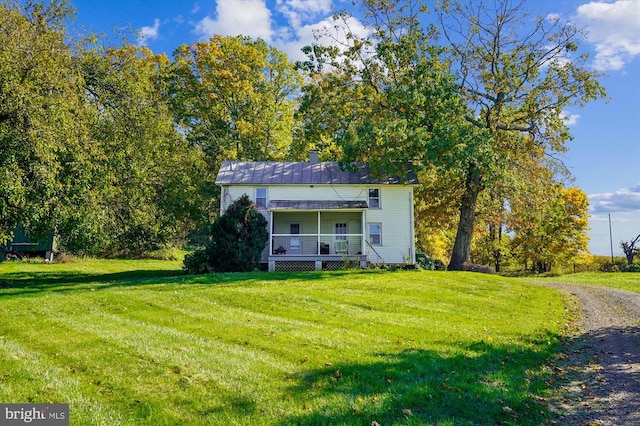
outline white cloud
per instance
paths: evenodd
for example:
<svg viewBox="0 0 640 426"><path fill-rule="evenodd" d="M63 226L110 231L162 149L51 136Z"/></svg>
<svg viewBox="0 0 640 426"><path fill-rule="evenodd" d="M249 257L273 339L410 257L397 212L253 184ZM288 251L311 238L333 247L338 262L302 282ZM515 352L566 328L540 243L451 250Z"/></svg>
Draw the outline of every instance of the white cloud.
<svg viewBox="0 0 640 426"><path fill-rule="evenodd" d="M590 211L594 214L605 214L617 212L640 212L640 183L632 187L628 188L623 188L611 193L607 193L593 194L589 195L590 206Z"/></svg>
<svg viewBox="0 0 640 426"><path fill-rule="evenodd" d="M612 247L616 256L623 255L619 243L636 237L640 232L640 183L628 188L623 188L614 192L589 195L590 207L589 211L590 215L589 224L591 228L589 232L590 240L590 253L601 255L609 255Z"/></svg>
<svg viewBox="0 0 640 426"><path fill-rule="evenodd" d="M301 52L303 47L316 42L316 35L325 34L318 41L326 44L347 43L346 30L336 23L331 15L334 7L334 0L277 0L273 12L279 14L285 20L278 25L272 17L272 12L267 6L265 0L216 0L216 17L207 16L195 24L195 33L202 38L208 38L215 34L230 36L244 35L255 38L259 37L286 53L290 61L305 60L306 56ZM372 31L355 18L349 17L346 22L351 32L360 36L368 36Z"/></svg>
<svg viewBox="0 0 640 426"><path fill-rule="evenodd" d="M158 38L160 25L160 19L154 19L154 23L153 27L145 26L140 29L138 37L138 42L140 46L145 46L149 40L154 40Z"/></svg>
<svg viewBox="0 0 640 426"><path fill-rule="evenodd" d="M571 114L565 111L561 112L561 116L566 126L570 127L576 124L577 124L578 120L579 120L580 116L579 114Z"/></svg>
<svg viewBox="0 0 640 426"><path fill-rule="evenodd" d="M271 25L271 12L267 7L264 0L217 0L216 17L214 18L207 16L200 21L195 26L195 33L204 38L208 38L215 34L230 36L234 36L241 35L264 39L265 41L272 42L273 31Z"/></svg>
<svg viewBox="0 0 640 426"><path fill-rule="evenodd" d="M587 25L588 41L593 43L596 52L595 61L595 67L600 70L620 70L635 57L640 54L640 0L617 0L613 2L592 1L577 8L577 20Z"/></svg>
<svg viewBox="0 0 640 426"><path fill-rule="evenodd" d="M353 41L347 38L347 33L350 32L359 37L365 37L371 34L371 28L365 26L357 19L353 17L346 18L346 22L336 21L331 16L319 22L303 26L296 29L294 36L288 39L283 39L275 41L275 46L286 53L291 61L307 59L301 49L305 46L315 43L330 45L343 46L350 45Z"/></svg>
<svg viewBox="0 0 640 426"><path fill-rule="evenodd" d="M590 238L589 249L592 254L601 255L610 255L612 248L614 256L623 256L620 246L620 241L628 241L636 237L640 232L640 210L633 212L616 212L610 214L610 219L611 225L609 225L609 214L603 214L596 216L592 216L589 221L590 230L588 232Z"/></svg>

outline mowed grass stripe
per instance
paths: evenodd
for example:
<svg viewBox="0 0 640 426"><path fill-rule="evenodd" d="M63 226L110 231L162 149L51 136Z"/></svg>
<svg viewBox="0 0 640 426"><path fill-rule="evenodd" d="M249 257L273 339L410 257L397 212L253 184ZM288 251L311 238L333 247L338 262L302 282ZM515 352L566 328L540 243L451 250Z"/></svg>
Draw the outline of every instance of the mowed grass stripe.
<svg viewBox="0 0 640 426"><path fill-rule="evenodd" d="M154 304L171 315L171 326L190 333L223 342L231 343L246 348L249 341L254 349L260 348L267 353L277 355L279 360L283 356L293 356L299 351L290 345L283 345L283 341L295 341L297 346L329 347L334 348L340 345L359 344L364 338L376 343L389 340L382 339L375 333L365 333L345 328L343 323L333 326L315 321L293 318L252 310L248 307L243 308L227 306L207 299L193 300L188 305L172 306L156 302L151 295L137 295L136 300L144 301L144 304ZM144 313L137 313L136 317L144 318Z"/></svg>
<svg viewBox="0 0 640 426"><path fill-rule="evenodd" d="M451 283L461 287L459 282L450 280L439 285L431 285L429 280L438 278L437 274L420 273L396 274L402 278L414 280L404 288L377 282L381 275L363 274L369 281L362 280L354 285L350 280L329 288L320 284L306 283L299 285L288 283L290 294L279 296L277 304L261 309L292 318L300 314L307 320L344 327L344 316L353 318L348 329L369 332L370 324L406 327L408 332L426 329L433 333L442 330L449 336L452 330L458 327L466 328L470 320L482 325L489 331L493 330L502 335L510 333L519 336L521 332L512 333L509 317L521 323L517 325L527 332L531 331L526 327L540 325L536 319L540 311L548 307L535 303L545 291L516 281L509 281L499 277L483 279L478 279L476 274L459 275L460 280L478 281L477 286L467 285L461 288L448 288ZM234 294L252 293L252 297L240 297L224 300L224 304L256 309L257 302L261 297L262 287L257 286L236 288ZM273 298L269 299L269 289L264 297L273 304ZM291 310L290 306L299 306L305 309ZM384 333L384 326L375 331Z"/></svg>
<svg viewBox="0 0 640 426"><path fill-rule="evenodd" d="M77 410L73 416L75 424L123 424L123 418L120 408L114 409L104 404L99 397L91 397L85 393L80 378L69 374L70 370L52 363L48 357L42 357L29 346L22 345L14 341L3 338L0 347L0 357L4 371L10 372L3 375L0 393L0 400L15 403L68 403L73 408L82 407L82 410Z"/></svg>
<svg viewBox="0 0 640 426"><path fill-rule="evenodd" d="M253 364L264 360L256 360L250 350L222 345L172 330L102 312L94 307L90 307L79 322L70 316L53 315L48 319L42 321L41 326L21 335L20 330L13 330L15 334L31 344L38 343L31 348L53 364L75 376L85 385L84 391L93 394L97 393L107 404L126 408L137 417L148 418L153 425L157 416L173 418L168 424L176 424L185 420L184 413L178 417L172 415L172 407L180 407L179 411L185 411L191 405L195 405L194 414L198 411L203 397L208 407L217 406L220 410L231 400L239 401L240 407L248 401L260 400L262 393L260 385L269 380L261 373L265 371L273 373L277 364L271 363L266 367L253 368ZM55 342L72 336L72 343L61 349ZM37 311L41 306L30 309L31 313L46 316L46 311ZM74 405L73 409L85 409L81 406Z"/></svg>
<svg viewBox="0 0 640 426"><path fill-rule="evenodd" d="M562 300L554 293L511 280L474 274L349 272L343 273L209 275L202 277L166 277L137 279L124 276L107 284L86 280L77 286L59 284L22 295L0 290L0 306L7 315L0 327L0 334L33 352L46 364L75 380L86 400L96 400L121 416L121 424L370 424L375 420L382 424L441 424L490 423L539 424L545 410L535 402L545 389L545 361L552 353L563 317ZM9 373L13 396L20 392L35 399L45 394L30 390L25 380L31 367L22 365L23 374L11 377L11 368L0 366L0 377ZM91 421L73 424L96 424L89 408L74 404L79 419ZM48 396L60 395L59 391L45 390ZM0 400L10 395L0 388Z"/></svg>

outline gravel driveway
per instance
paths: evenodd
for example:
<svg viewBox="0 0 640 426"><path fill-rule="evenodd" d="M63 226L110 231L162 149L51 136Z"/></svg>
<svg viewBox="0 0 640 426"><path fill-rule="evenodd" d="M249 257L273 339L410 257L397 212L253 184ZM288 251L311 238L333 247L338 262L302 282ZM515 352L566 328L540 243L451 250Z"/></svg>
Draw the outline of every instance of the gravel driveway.
<svg viewBox="0 0 640 426"><path fill-rule="evenodd" d="M551 423L566 425L640 425L640 294L594 286L586 286L555 283L540 283L544 285L565 291L576 297L582 313L582 324L581 333L568 342L567 349L554 368L561 385L558 395L550 402L551 408L559 415Z"/></svg>

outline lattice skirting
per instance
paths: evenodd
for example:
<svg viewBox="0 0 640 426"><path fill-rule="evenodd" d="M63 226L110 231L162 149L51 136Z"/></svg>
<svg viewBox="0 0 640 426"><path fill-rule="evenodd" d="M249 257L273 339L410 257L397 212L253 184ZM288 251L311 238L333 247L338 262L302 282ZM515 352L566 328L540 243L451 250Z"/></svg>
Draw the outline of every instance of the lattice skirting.
<svg viewBox="0 0 640 426"><path fill-rule="evenodd" d="M322 261L322 269L330 271L334 270L353 269L361 267L359 261Z"/></svg>
<svg viewBox="0 0 640 426"><path fill-rule="evenodd" d="M283 272L292 271L315 271L315 261L276 261L275 264L275 271Z"/></svg>
<svg viewBox="0 0 640 426"><path fill-rule="evenodd" d="M360 262L355 260L328 261L317 261L297 260L284 260L280 261L274 261L271 270L282 272L292 271L311 271L319 269L330 271L335 270L351 269L360 267Z"/></svg>

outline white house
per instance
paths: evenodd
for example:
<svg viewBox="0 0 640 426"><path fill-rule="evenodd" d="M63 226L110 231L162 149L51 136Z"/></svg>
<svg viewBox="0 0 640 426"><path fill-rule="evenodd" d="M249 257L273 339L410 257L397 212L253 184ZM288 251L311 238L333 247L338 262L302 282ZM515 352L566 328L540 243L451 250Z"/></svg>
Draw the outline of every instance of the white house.
<svg viewBox="0 0 640 426"><path fill-rule="evenodd" d="M404 180L392 177L378 178L371 176L366 165L357 166L357 171L342 171L337 162L317 162L317 155L312 154L310 162L223 162L215 183L222 187L221 212L242 195L247 194L256 204L261 213L267 218L270 237L261 261L269 264L269 270L334 269L343 267L346 262L357 262L363 267L370 263L402 264L415 262L413 188L417 181L414 173L408 172Z"/></svg>

